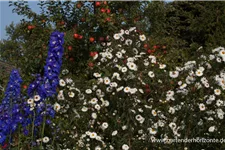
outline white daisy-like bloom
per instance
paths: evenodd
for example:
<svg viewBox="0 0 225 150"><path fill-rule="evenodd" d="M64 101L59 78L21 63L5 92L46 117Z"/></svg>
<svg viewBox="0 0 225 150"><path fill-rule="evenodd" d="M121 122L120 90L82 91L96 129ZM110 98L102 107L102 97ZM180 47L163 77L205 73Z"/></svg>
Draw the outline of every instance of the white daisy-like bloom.
<svg viewBox="0 0 225 150"><path fill-rule="evenodd" d="M216 103L216 104L218 107L223 106L223 102L224 103L222 100L218 99Z"/></svg>
<svg viewBox="0 0 225 150"><path fill-rule="evenodd" d="M157 116L157 114L156 110L153 109L151 112L153 116Z"/></svg>
<svg viewBox="0 0 225 150"><path fill-rule="evenodd" d="M209 127L208 131L210 132L214 132L215 130L215 126L210 126L212 127Z"/></svg>
<svg viewBox="0 0 225 150"><path fill-rule="evenodd" d="M187 85L188 84L184 83L180 86L180 89L183 89L187 87Z"/></svg>
<svg viewBox="0 0 225 150"><path fill-rule="evenodd" d="M199 109L202 111L204 111L206 108L204 104L202 103L199 104Z"/></svg>
<svg viewBox="0 0 225 150"><path fill-rule="evenodd" d="M137 65L135 63L131 62L127 63L128 68L131 70L137 71Z"/></svg>
<svg viewBox="0 0 225 150"><path fill-rule="evenodd" d="M93 60L96 60L97 59L99 55L97 54L95 54L93 58Z"/></svg>
<svg viewBox="0 0 225 150"><path fill-rule="evenodd" d="M92 98L90 101L90 103L94 105L97 104L98 100L97 98Z"/></svg>
<svg viewBox="0 0 225 150"><path fill-rule="evenodd" d="M202 72L199 68L198 71L197 69L195 73L197 77L198 75L199 77L203 75L203 70Z"/></svg>
<svg viewBox="0 0 225 150"><path fill-rule="evenodd" d="M112 132L112 136L113 136L117 135L118 131L116 130Z"/></svg>
<svg viewBox="0 0 225 150"><path fill-rule="evenodd" d="M170 114L174 114L175 113L175 109L172 107L170 107L168 111Z"/></svg>
<svg viewBox="0 0 225 150"><path fill-rule="evenodd" d="M113 56L109 51L106 56L108 59L112 59L113 57Z"/></svg>
<svg viewBox="0 0 225 150"><path fill-rule="evenodd" d="M93 73L93 76L97 78L101 77L101 74L99 73Z"/></svg>
<svg viewBox="0 0 225 150"><path fill-rule="evenodd" d="M149 62L148 59L144 59L144 64L145 66L149 66Z"/></svg>
<svg viewBox="0 0 225 150"><path fill-rule="evenodd" d="M97 136L96 132L91 132L89 135L91 139L95 139Z"/></svg>
<svg viewBox="0 0 225 150"><path fill-rule="evenodd" d="M136 30L136 27L132 27L128 30L131 32Z"/></svg>
<svg viewBox="0 0 225 150"><path fill-rule="evenodd" d="M127 67L122 67L121 70L123 73L127 72Z"/></svg>
<svg viewBox="0 0 225 150"><path fill-rule="evenodd" d="M88 110L88 108L84 106L83 106L81 110L83 112L87 112Z"/></svg>
<svg viewBox="0 0 225 150"><path fill-rule="evenodd" d="M205 82L207 83L204 83L204 86L207 88L209 88L209 83Z"/></svg>
<svg viewBox="0 0 225 150"><path fill-rule="evenodd" d="M174 95L174 91L170 90L168 91L167 92L166 96L169 97L173 97Z"/></svg>
<svg viewBox="0 0 225 150"><path fill-rule="evenodd" d="M145 118L144 118L140 115L136 115L136 117L135 117L137 121L140 121L138 122L142 124L145 120Z"/></svg>
<svg viewBox="0 0 225 150"><path fill-rule="evenodd" d="M131 39L127 39L125 42L126 45L132 45L132 40Z"/></svg>
<svg viewBox="0 0 225 150"><path fill-rule="evenodd" d="M157 132L157 130L153 128L148 128L149 133L155 135Z"/></svg>
<svg viewBox="0 0 225 150"><path fill-rule="evenodd" d="M100 84L104 82L103 78L98 78L97 80L97 84Z"/></svg>
<svg viewBox="0 0 225 150"><path fill-rule="evenodd" d="M91 94L92 92L92 90L90 89L86 89L85 92L87 94Z"/></svg>
<svg viewBox="0 0 225 150"><path fill-rule="evenodd" d="M222 59L218 57L217 56L216 61L219 63L221 63Z"/></svg>
<svg viewBox="0 0 225 150"><path fill-rule="evenodd" d="M101 106L97 104L96 103L95 108L96 110L100 110L101 108Z"/></svg>
<svg viewBox="0 0 225 150"><path fill-rule="evenodd" d="M144 94L144 93L143 89L138 89L140 93Z"/></svg>
<svg viewBox="0 0 225 150"><path fill-rule="evenodd" d="M66 78L66 83L71 84L73 83L73 80L70 78Z"/></svg>
<svg viewBox="0 0 225 150"><path fill-rule="evenodd" d="M122 130L126 130L127 129L127 125L123 125L125 126L122 126Z"/></svg>
<svg viewBox="0 0 225 150"><path fill-rule="evenodd" d="M225 57L225 50L223 49L219 51L219 55L223 58Z"/></svg>
<svg viewBox="0 0 225 150"><path fill-rule="evenodd" d="M30 98L27 100L28 105L29 104L33 104L34 103L34 99Z"/></svg>
<svg viewBox="0 0 225 150"><path fill-rule="evenodd" d="M221 94L221 90L219 89L215 89L214 92L215 95L220 95Z"/></svg>
<svg viewBox="0 0 225 150"><path fill-rule="evenodd" d="M125 30L125 32L124 33L128 35L129 35L130 31L129 33L129 30Z"/></svg>
<svg viewBox="0 0 225 150"><path fill-rule="evenodd" d="M116 91L118 92L122 90L123 90L124 87L122 86L118 88L117 89Z"/></svg>
<svg viewBox="0 0 225 150"><path fill-rule="evenodd" d="M159 120L158 123L159 128L160 127L164 127L165 125L164 121L163 120Z"/></svg>
<svg viewBox="0 0 225 150"><path fill-rule="evenodd" d="M41 97L39 95L35 95L34 98L35 103L36 102L40 101Z"/></svg>
<svg viewBox="0 0 225 150"><path fill-rule="evenodd" d="M173 131L176 127L176 123L172 122L169 124L169 126Z"/></svg>
<svg viewBox="0 0 225 150"><path fill-rule="evenodd" d="M138 50L135 48L133 48L134 55L135 53L137 55L138 54Z"/></svg>
<svg viewBox="0 0 225 150"><path fill-rule="evenodd" d="M105 122L101 124L103 125L101 126L103 130L107 129L109 125L107 124L109 123Z"/></svg>
<svg viewBox="0 0 225 150"><path fill-rule="evenodd" d="M156 76L155 75L153 71L149 71L148 74L148 76L152 78Z"/></svg>
<svg viewBox="0 0 225 150"><path fill-rule="evenodd" d="M68 95L71 99L72 98L75 96L74 92L70 91L69 93L68 91Z"/></svg>
<svg viewBox="0 0 225 150"><path fill-rule="evenodd" d="M54 109L57 113L60 109L62 107L57 103L55 103L54 105Z"/></svg>
<svg viewBox="0 0 225 150"><path fill-rule="evenodd" d="M122 150L129 150L129 146L127 144L123 144L122 146Z"/></svg>
<svg viewBox="0 0 225 150"><path fill-rule="evenodd" d="M140 35L139 37L140 41L145 41L146 40L146 36L144 35Z"/></svg>
<svg viewBox="0 0 225 150"><path fill-rule="evenodd" d="M114 36L113 36L115 40L116 40L120 39L120 35L118 34L114 34Z"/></svg>
<svg viewBox="0 0 225 150"><path fill-rule="evenodd" d="M66 85L66 82L62 79L59 80L59 84L62 88L63 87Z"/></svg>
<svg viewBox="0 0 225 150"><path fill-rule="evenodd" d="M115 88L119 85L115 82L112 82L111 81L110 86Z"/></svg>
<svg viewBox="0 0 225 150"><path fill-rule="evenodd" d="M126 32L122 29L121 29L119 34L122 35Z"/></svg>
<svg viewBox="0 0 225 150"><path fill-rule="evenodd" d="M130 88L130 92L131 94L135 94L137 92L137 88Z"/></svg>
<svg viewBox="0 0 225 150"><path fill-rule="evenodd" d="M107 77L105 77L104 80L104 84L109 85L110 83L110 79Z"/></svg>
<svg viewBox="0 0 225 150"><path fill-rule="evenodd" d="M107 100L106 99L103 103L104 106L107 107L109 106L109 101Z"/></svg>
<svg viewBox="0 0 225 150"><path fill-rule="evenodd" d="M224 120L224 114L222 113L217 113L218 118L222 120L223 118Z"/></svg>
<svg viewBox="0 0 225 150"><path fill-rule="evenodd" d="M95 119L97 118L97 114L96 113L92 113L91 116L94 120Z"/></svg>
<svg viewBox="0 0 225 150"><path fill-rule="evenodd" d="M127 57L127 62L129 63L133 63L135 59L133 57L129 57L128 59Z"/></svg>
<svg viewBox="0 0 225 150"><path fill-rule="evenodd" d="M116 55L118 58L122 58L122 53L121 52L117 52Z"/></svg>
<svg viewBox="0 0 225 150"><path fill-rule="evenodd" d="M97 146L96 145L95 150L101 150L101 147L99 146Z"/></svg>
<svg viewBox="0 0 225 150"><path fill-rule="evenodd" d="M179 76L179 72L177 71L170 71L169 74L170 77L173 78L177 78Z"/></svg>
<svg viewBox="0 0 225 150"><path fill-rule="evenodd" d="M58 96L57 94L57 99L60 100L64 100L65 98L63 92L63 90L60 90Z"/></svg>
<svg viewBox="0 0 225 150"><path fill-rule="evenodd" d="M125 87L124 90L125 93L129 93L130 91L130 87Z"/></svg>
<svg viewBox="0 0 225 150"><path fill-rule="evenodd" d="M166 67L166 65L164 64L160 64L159 67L161 69L165 69Z"/></svg>
<svg viewBox="0 0 225 150"><path fill-rule="evenodd" d="M211 60L215 59L215 55L210 54L209 56L209 60Z"/></svg>
<svg viewBox="0 0 225 150"><path fill-rule="evenodd" d="M203 72L205 69L205 68L201 66L200 68L199 66L199 70Z"/></svg>
<svg viewBox="0 0 225 150"><path fill-rule="evenodd" d="M44 136L42 140L43 142L44 143L48 143L50 139L48 138L50 137L45 136L45 138Z"/></svg>

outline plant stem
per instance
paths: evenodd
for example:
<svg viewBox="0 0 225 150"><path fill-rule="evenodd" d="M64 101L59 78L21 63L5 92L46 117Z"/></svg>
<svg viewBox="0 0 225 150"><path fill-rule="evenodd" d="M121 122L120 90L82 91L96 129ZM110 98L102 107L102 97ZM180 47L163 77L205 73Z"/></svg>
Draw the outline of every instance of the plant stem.
<svg viewBox="0 0 225 150"><path fill-rule="evenodd" d="M32 129L32 137L31 150L33 150L33 146L34 134L34 128L35 114L35 110L32 112L34 113L33 116Z"/></svg>
<svg viewBox="0 0 225 150"><path fill-rule="evenodd" d="M41 135L41 139L43 139L45 127L46 117L46 108L45 110L44 117L42 129ZM41 141L41 146L42 148L43 141Z"/></svg>

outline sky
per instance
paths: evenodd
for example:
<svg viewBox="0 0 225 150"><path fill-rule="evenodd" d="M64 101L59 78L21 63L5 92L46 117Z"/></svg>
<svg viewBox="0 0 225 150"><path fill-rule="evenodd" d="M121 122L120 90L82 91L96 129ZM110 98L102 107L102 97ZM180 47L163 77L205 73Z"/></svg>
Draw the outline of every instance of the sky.
<svg viewBox="0 0 225 150"><path fill-rule="evenodd" d="M2 1L0 0L0 40L4 39L8 39L7 38L5 30L5 27L13 22L15 23L15 24L20 22L21 19L23 19L23 16L20 16L15 13L12 13L12 11L13 7L9 7L9 2L7 1ZM29 1L28 3L30 8L35 12L38 13L40 12L39 6L37 5L38 1ZM166 0L168 2L173 0Z"/></svg>

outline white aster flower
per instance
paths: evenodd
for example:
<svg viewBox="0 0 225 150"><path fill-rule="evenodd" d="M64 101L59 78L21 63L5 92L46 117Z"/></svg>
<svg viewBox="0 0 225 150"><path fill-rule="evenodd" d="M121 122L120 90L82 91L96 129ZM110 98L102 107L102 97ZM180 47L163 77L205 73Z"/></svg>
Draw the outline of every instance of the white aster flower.
<svg viewBox="0 0 225 150"><path fill-rule="evenodd" d="M55 103L54 105L54 109L57 113L60 109L62 107L57 103Z"/></svg>
<svg viewBox="0 0 225 150"><path fill-rule="evenodd" d="M34 100L35 102L40 101L41 97L39 95L35 95L34 98Z"/></svg>
<svg viewBox="0 0 225 150"><path fill-rule="evenodd" d="M151 113L152 113L153 116L157 116L157 114L156 110L153 109Z"/></svg>
<svg viewBox="0 0 225 150"><path fill-rule="evenodd" d="M68 96L72 98L75 96L74 92L70 91L69 93L68 91Z"/></svg>
<svg viewBox="0 0 225 150"><path fill-rule="evenodd" d="M200 77L201 75L202 77L203 73L199 68L198 70L196 70L195 74Z"/></svg>
<svg viewBox="0 0 225 150"><path fill-rule="evenodd" d="M121 71L124 73L127 72L127 67L122 67Z"/></svg>
<svg viewBox="0 0 225 150"><path fill-rule="evenodd" d="M130 87L125 87L124 90L125 93L129 93L130 91Z"/></svg>
<svg viewBox="0 0 225 150"><path fill-rule="evenodd" d="M113 36L115 40L116 40L120 39L120 35L118 34L114 34L114 36Z"/></svg>
<svg viewBox="0 0 225 150"><path fill-rule="evenodd" d="M146 36L144 35L140 35L139 38L141 41L145 41L146 40Z"/></svg>
<svg viewBox="0 0 225 150"><path fill-rule="evenodd" d="M34 102L35 101L31 98L30 97L27 101L28 104L33 104Z"/></svg>
<svg viewBox="0 0 225 150"><path fill-rule="evenodd" d="M129 150L129 146L127 144L123 144L122 146L122 150Z"/></svg>
<svg viewBox="0 0 225 150"><path fill-rule="evenodd" d="M215 95L220 95L221 94L221 90L219 89L215 89L214 91Z"/></svg>
<svg viewBox="0 0 225 150"><path fill-rule="evenodd" d="M97 114L96 113L92 113L91 116L94 120L95 119L97 118Z"/></svg>
<svg viewBox="0 0 225 150"><path fill-rule="evenodd" d="M154 72L150 71L148 72L148 76L152 78L156 76L155 75Z"/></svg>
<svg viewBox="0 0 225 150"><path fill-rule="evenodd" d="M169 126L173 131L176 127L176 124L173 122L172 121L169 125Z"/></svg>
<svg viewBox="0 0 225 150"><path fill-rule="evenodd" d="M179 72L177 71L170 71L169 74L170 77L173 78L177 78L179 76Z"/></svg>
<svg viewBox="0 0 225 150"><path fill-rule="evenodd" d="M128 68L131 70L137 71L137 65L135 63L131 62L127 63Z"/></svg>
<svg viewBox="0 0 225 150"><path fill-rule="evenodd" d="M85 92L87 94L91 94L92 92L92 90L90 89L86 89Z"/></svg>
<svg viewBox="0 0 225 150"><path fill-rule="evenodd" d="M63 87L66 85L66 82L62 79L59 80L59 84L62 88Z"/></svg>
<svg viewBox="0 0 225 150"><path fill-rule="evenodd" d="M111 84L110 83L110 79L107 77L104 78L104 83L107 85Z"/></svg>
<svg viewBox="0 0 225 150"><path fill-rule="evenodd" d="M87 112L88 108L84 106L83 106L81 110L83 111L81 112Z"/></svg>
<svg viewBox="0 0 225 150"><path fill-rule="evenodd" d="M153 128L148 128L150 134L151 134L155 135L157 132L157 130Z"/></svg>
<svg viewBox="0 0 225 150"><path fill-rule="evenodd" d="M101 127L102 127L103 130L107 129L109 125L108 124L107 122L104 122Z"/></svg>
<svg viewBox="0 0 225 150"><path fill-rule="evenodd" d="M168 112L171 114L174 114L175 113L175 109L172 107L170 107Z"/></svg>
<svg viewBox="0 0 225 150"><path fill-rule="evenodd" d="M42 139L43 143L48 143L49 141L49 137L46 136Z"/></svg>
<svg viewBox="0 0 225 150"><path fill-rule="evenodd" d="M101 74L99 73L94 73L93 76L97 78L101 77Z"/></svg>
<svg viewBox="0 0 225 150"><path fill-rule="evenodd" d="M94 105L97 104L98 100L97 98L92 98L90 101L90 103Z"/></svg>
<svg viewBox="0 0 225 150"><path fill-rule="evenodd" d="M97 135L96 132L91 132L89 135L91 139L95 139Z"/></svg>
<svg viewBox="0 0 225 150"><path fill-rule="evenodd" d="M214 132L215 130L215 126L210 126L212 127L209 127L208 131L210 132Z"/></svg>
<svg viewBox="0 0 225 150"><path fill-rule="evenodd" d="M202 111L204 111L206 108L204 104L202 103L199 104L199 109Z"/></svg>
<svg viewBox="0 0 225 150"><path fill-rule="evenodd" d="M112 132L112 136L113 136L117 135L118 131L116 130Z"/></svg>

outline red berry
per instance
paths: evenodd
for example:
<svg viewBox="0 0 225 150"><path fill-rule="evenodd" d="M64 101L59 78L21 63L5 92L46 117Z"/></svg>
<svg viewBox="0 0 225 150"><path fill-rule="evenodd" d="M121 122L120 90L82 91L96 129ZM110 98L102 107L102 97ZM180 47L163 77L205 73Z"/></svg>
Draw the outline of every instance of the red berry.
<svg viewBox="0 0 225 150"><path fill-rule="evenodd" d="M148 45L146 44L144 44L144 48L148 48Z"/></svg>
<svg viewBox="0 0 225 150"><path fill-rule="evenodd" d="M74 38L76 39L79 38L79 34L74 34Z"/></svg>
<svg viewBox="0 0 225 150"><path fill-rule="evenodd" d="M102 7L100 11L103 13L105 13L106 10L103 8Z"/></svg>
<svg viewBox="0 0 225 150"><path fill-rule="evenodd" d="M78 38L81 39L84 37L81 35L80 34Z"/></svg>
<svg viewBox="0 0 225 150"><path fill-rule="evenodd" d="M111 18L107 17L109 18L106 18L106 21L109 21L107 22L111 21Z"/></svg>
<svg viewBox="0 0 225 150"><path fill-rule="evenodd" d="M146 93L150 93L150 89L146 89L145 91Z"/></svg>
<svg viewBox="0 0 225 150"><path fill-rule="evenodd" d="M111 12L110 9L106 9L106 13L110 14L109 13Z"/></svg>
<svg viewBox="0 0 225 150"><path fill-rule="evenodd" d="M102 4L100 2L96 2L95 5L97 7L98 7Z"/></svg>
<svg viewBox="0 0 225 150"><path fill-rule="evenodd" d="M27 85L23 85L23 89L27 89Z"/></svg>
<svg viewBox="0 0 225 150"><path fill-rule="evenodd" d="M149 49L148 48L147 53L151 54L153 52L151 51L153 50Z"/></svg>
<svg viewBox="0 0 225 150"><path fill-rule="evenodd" d="M68 50L71 51L72 50L72 46L68 46Z"/></svg>
<svg viewBox="0 0 225 150"><path fill-rule="evenodd" d="M93 67L95 65L91 62L89 62L88 65L89 67Z"/></svg>
<svg viewBox="0 0 225 150"><path fill-rule="evenodd" d="M91 43L95 41L96 40L92 37L90 37L89 40Z"/></svg>
<svg viewBox="0 0 225 150"><path fill-rule="evenodd" d="M99 41L103 42L104 41L104 37L99 37Z"/></svg>

